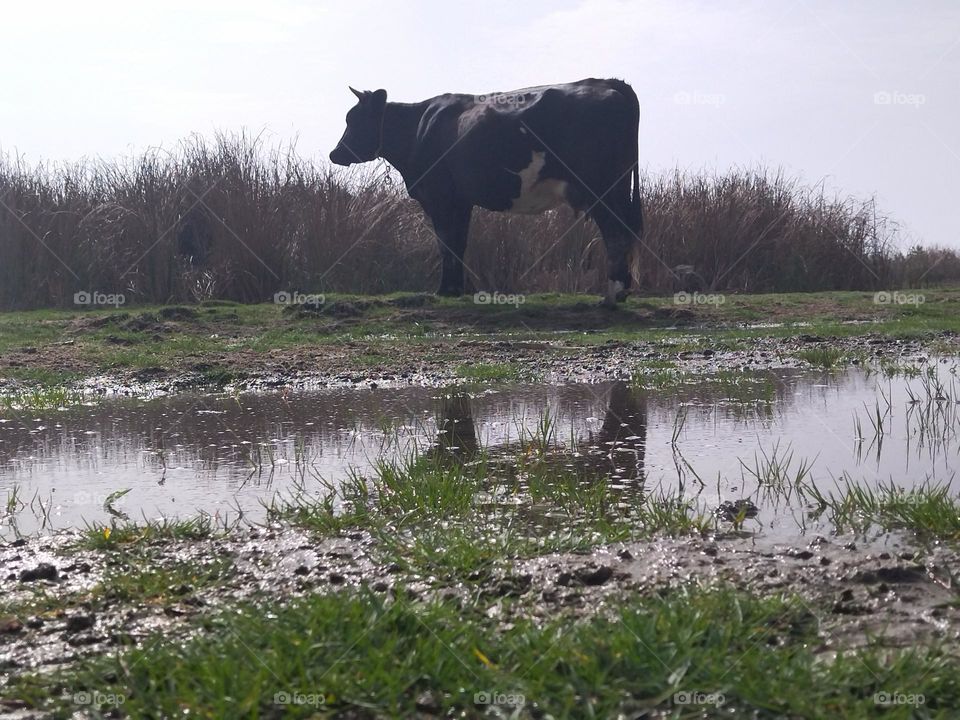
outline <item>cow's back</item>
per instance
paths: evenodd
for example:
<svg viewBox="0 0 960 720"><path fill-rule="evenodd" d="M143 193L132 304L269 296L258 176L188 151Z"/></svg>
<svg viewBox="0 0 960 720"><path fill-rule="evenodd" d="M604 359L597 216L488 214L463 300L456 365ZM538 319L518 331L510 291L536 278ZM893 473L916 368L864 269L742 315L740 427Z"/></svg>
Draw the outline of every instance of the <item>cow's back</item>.
<svg viewBox="0 0 960 720"><path fill-rule="evenodd" d="M443 165L458 193L472 203L493 210L536 212L551 206L548 197L531 197L529 208L518 203L519 198L539 182L555 181L550 193L564 192L562 199L575 207L584 207L593 195L601 193L636 161L639 104L630 86L619 80L589 79L566 84L526 88L514 91L477 96L457 95L440 96L436 113L447 112L448 121L457 123L444 129L444 138L433 153L445 152Z"/></svg>

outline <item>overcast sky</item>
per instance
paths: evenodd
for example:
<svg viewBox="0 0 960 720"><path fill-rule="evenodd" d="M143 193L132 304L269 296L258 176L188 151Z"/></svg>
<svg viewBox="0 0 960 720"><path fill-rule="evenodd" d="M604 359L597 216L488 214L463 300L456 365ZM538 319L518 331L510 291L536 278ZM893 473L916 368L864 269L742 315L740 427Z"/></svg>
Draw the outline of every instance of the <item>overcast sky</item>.
<svg viewBox="0 0 960 720"><path fill-rule="evenodd" d="M324 159L343 131L343 116L353 101L346 84L365 89L387 88L391 100L414 101L448 91L479 93L592 77L622 77L633 85L642 102L641 162L648 171L768 165L856 196L876 195L882 209L900 221L913 238L960 248L960 2L691 2L684 0L484 0L472 3L350 0L343 2L47 2L3 3L0 149L34 160L116 156L158 145L170 147L192 132L263 130L276 142L297 138L302 154Z"/></svg>

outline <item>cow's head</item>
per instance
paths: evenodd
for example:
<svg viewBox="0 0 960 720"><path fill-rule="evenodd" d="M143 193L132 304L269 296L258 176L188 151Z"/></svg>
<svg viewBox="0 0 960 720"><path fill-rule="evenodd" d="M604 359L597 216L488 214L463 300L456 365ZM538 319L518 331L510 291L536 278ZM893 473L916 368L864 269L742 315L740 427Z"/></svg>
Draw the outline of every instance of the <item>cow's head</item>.
<svg viewBox="0 0 960 720"><path fill-rule="evenodd" d="M333 163L346 166L353 163L370 161L377 157L381 148L383 119L387 96L387 92L382 89L374 91L357 91L351 87L350 89L358 99L358 103L347 112L346 117L347 127L341 139L329 156Z"/></svg>

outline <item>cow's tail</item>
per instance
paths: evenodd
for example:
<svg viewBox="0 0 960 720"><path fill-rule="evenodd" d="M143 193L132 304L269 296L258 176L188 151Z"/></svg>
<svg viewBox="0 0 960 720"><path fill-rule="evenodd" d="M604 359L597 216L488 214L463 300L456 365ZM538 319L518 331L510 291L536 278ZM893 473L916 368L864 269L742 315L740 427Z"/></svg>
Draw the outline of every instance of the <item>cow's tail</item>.
<svg viewBox="0 0 960 720"><path fill-rule="evenodd" d="M632 157L630 159L633 164L632 181L632 189L630 202L631 228L639 239L643 234L643 217L642 202L640 193L639 150L640 104L635 92L630 87L630 92L634 114L632 119L631 152Z"/></svg>
<svg viewBox="0 0 960 720"><path fill-rule="evenodd" d="M640 194L640 187L639 168L637 163L633 170L632 184L633 186L631 200L631 227L638 239L643 237L643 215L642 202Z"/></svg>
<svg viewBox="0 0 960 720"><path fill-rule="evenodd" d="M641 194L639 164L639 143L640 107L639 100L636 94L628 84L623 83L623 93L630 101L632 113L630 128L630 151L627 159L632 165L630 196L626 219L632 234L627 262L634 287L639 283L642 239L644 230L643 212Z"/></svg>
<svg viewBox="0 0 960 720"><path fill-rule="evenodd" d="M628 205L624 218L633 233L639 238L643 233L643 220L642 203L640 195L639 160L639 130L641 115L639 99L631 86L623 80L611 79L611 84L626 100L630 109L629 136L629 151L626 160L632 168Z"/></svg>

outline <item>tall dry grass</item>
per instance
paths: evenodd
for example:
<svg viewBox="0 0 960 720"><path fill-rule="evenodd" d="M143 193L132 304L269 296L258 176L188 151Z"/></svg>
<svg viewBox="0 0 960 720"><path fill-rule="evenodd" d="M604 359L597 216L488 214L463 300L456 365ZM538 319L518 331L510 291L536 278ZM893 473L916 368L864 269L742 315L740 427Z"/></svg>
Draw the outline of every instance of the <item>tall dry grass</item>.
<svg viewBox="0 0 960 720"><path fill-rule="evenodd" d="M432 229L385 164L346 171L311 162L290 147L271 146L253 136L191 137L173 151L155 150L119 161L29 165L14 157L0 157L0 309L72 305L75 292L125 293L127 302L175 302L217 298L248 302L268 300L278 291L375 293L432 290L438 281L439 263ZM776 171L736 170L722 175L674 174L644 178L645 234L634 261L634 275L646 293L672 292L680 288L751 292L890 287L960 279L960 260L952 250L918 248L905 255L896 251L896 227L878 214L872 202L829 196L822 187L806 187ZM473 288L511 292L560 291L601 292L603 285L604 251L594 224L564 209L531 218L476 211L466 260L468 281Z"/></svg>

